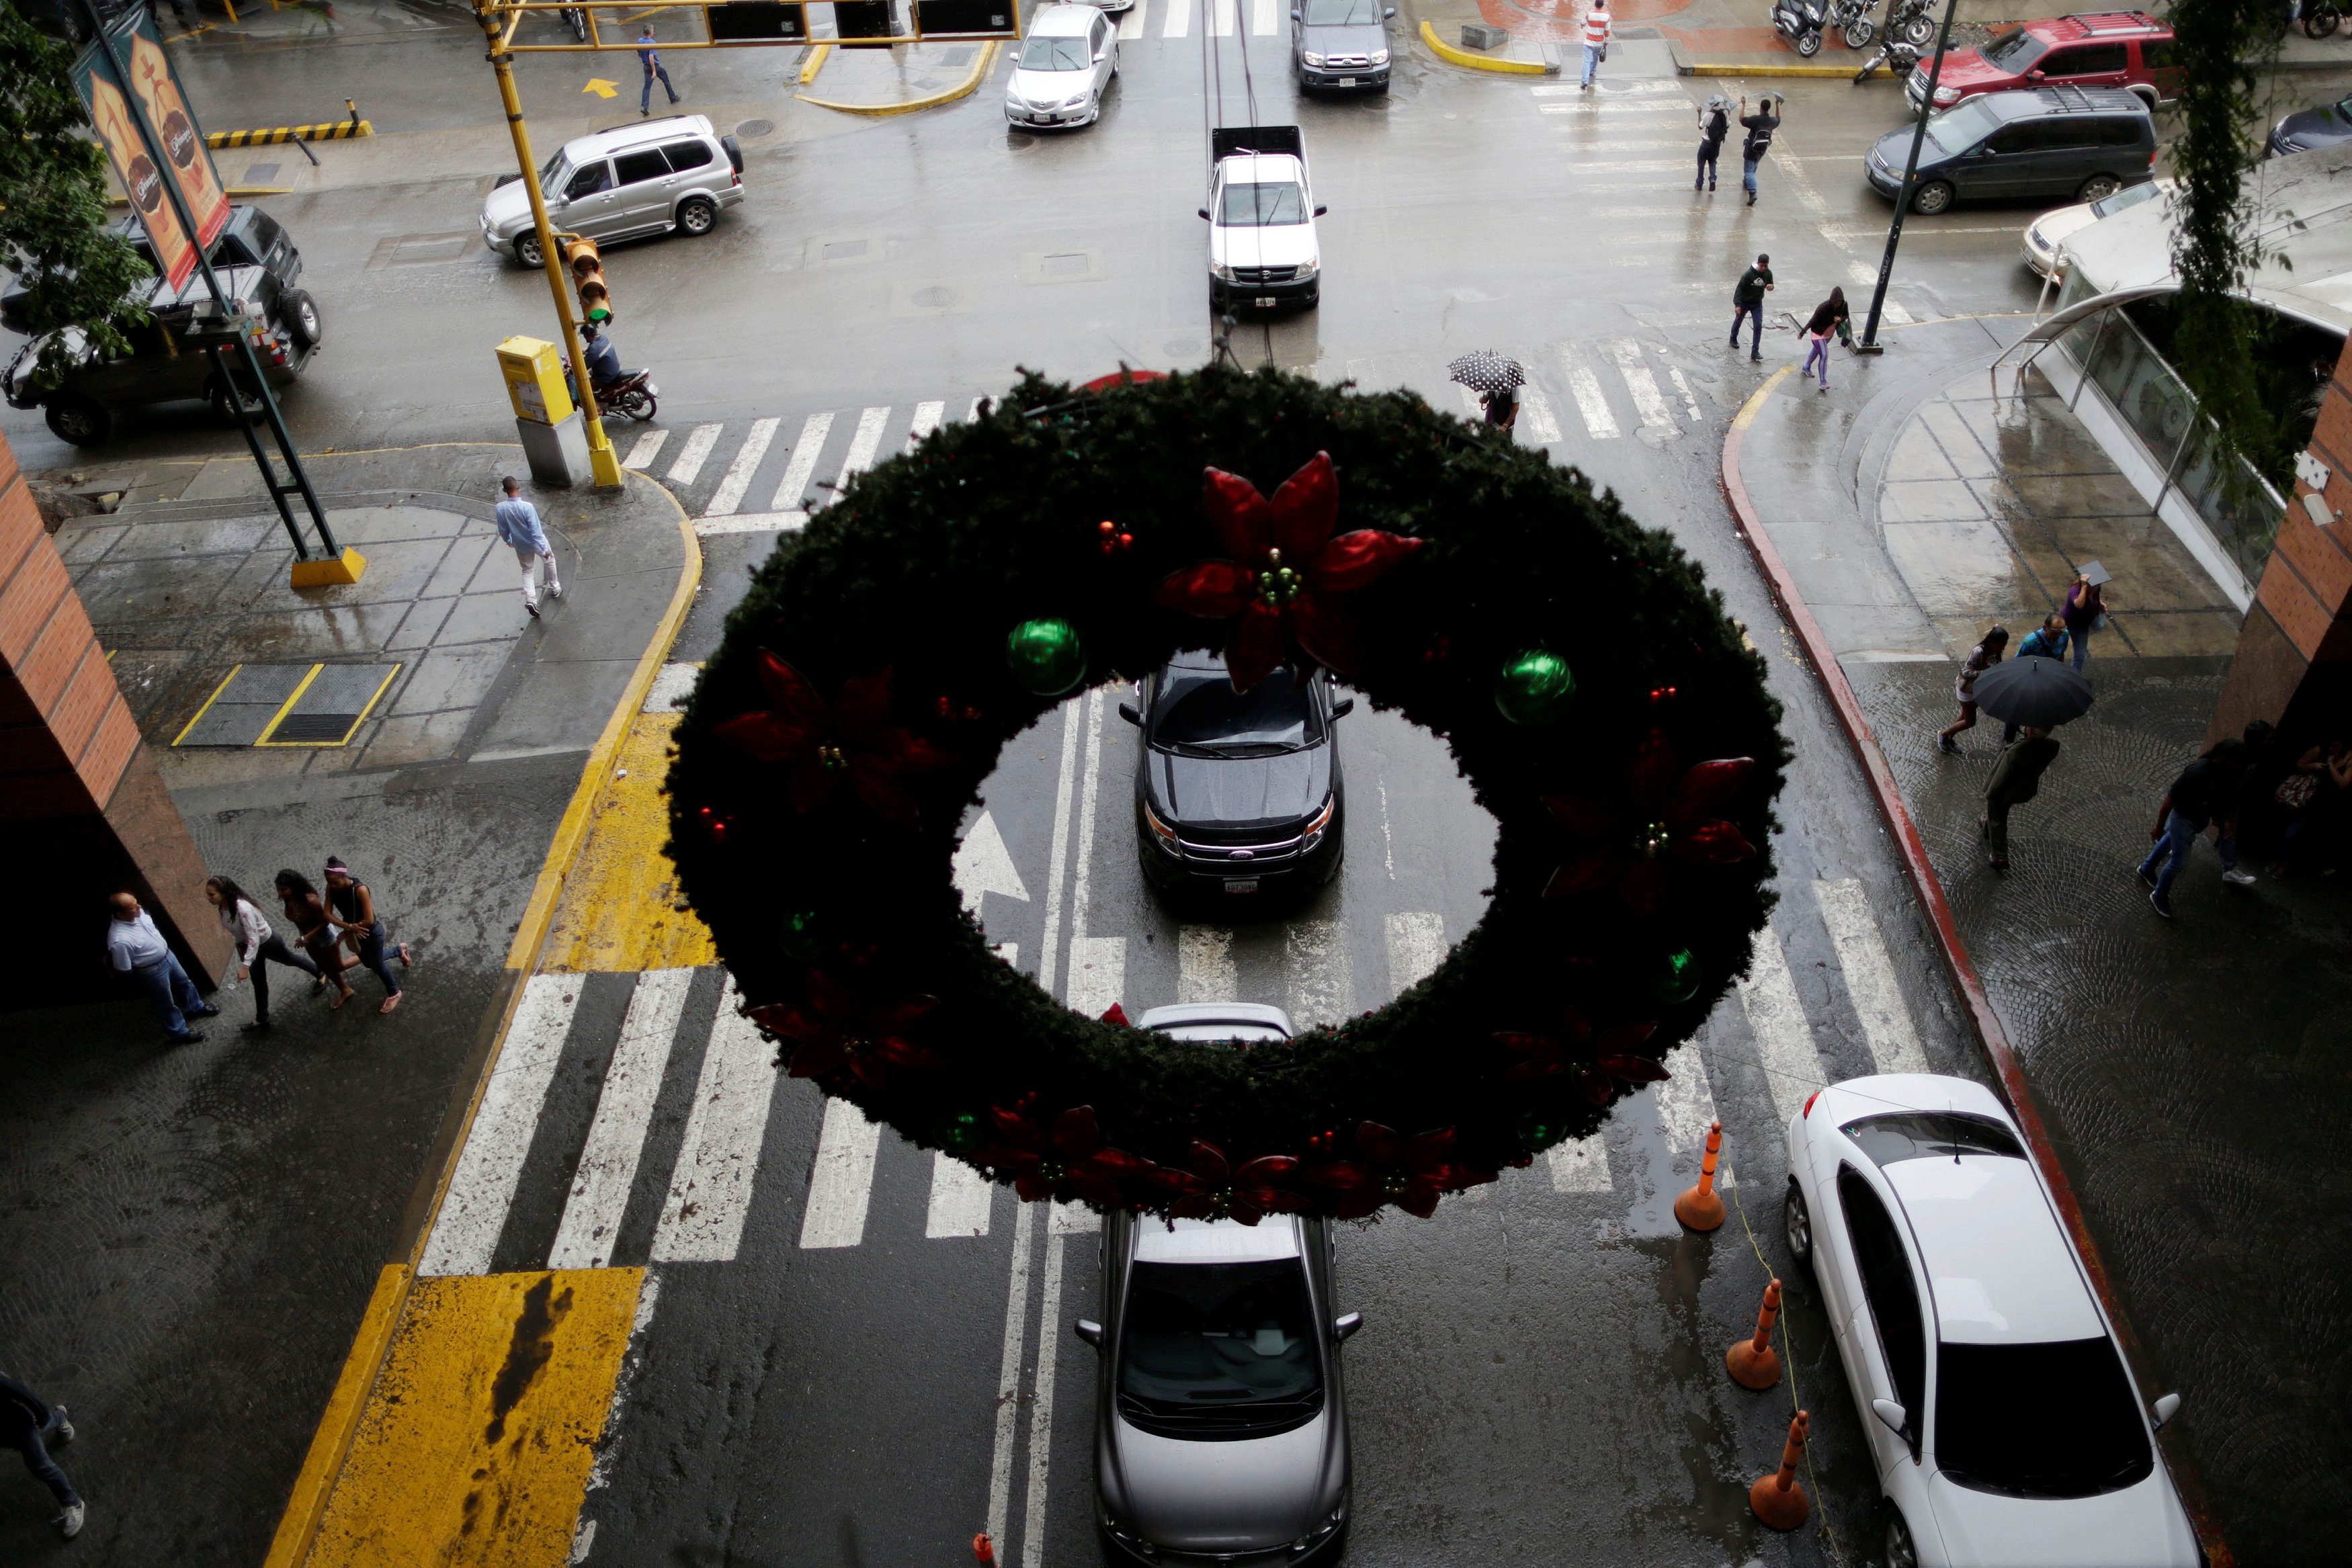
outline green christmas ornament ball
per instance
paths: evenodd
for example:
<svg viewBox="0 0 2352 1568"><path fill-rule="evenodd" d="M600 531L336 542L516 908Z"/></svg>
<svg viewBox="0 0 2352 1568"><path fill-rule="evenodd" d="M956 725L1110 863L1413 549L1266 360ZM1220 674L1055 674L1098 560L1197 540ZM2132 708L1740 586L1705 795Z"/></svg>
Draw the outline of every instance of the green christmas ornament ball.
<svg viewBox="0 0 2352 1568"><path fill-rule="evenodd" d="M1088 659L1076 627L1066 619L1055 617L1027 620L1013 629L1006 641L1006 659L1013 678L1025 689L1039 696L1056 697L1066 695L1085 681Z"/></svg>
<svg viewBox="0 0 2352 1568"><path fill-rule="evenodd" d="M979 1120L976 1113L961 1112L953 1116L942 1134L942 1143L951 1152L961 1153L970 1148L977 1142L979 1134Z"/></svg>
<svg viewBox="0 0 2352 1568"><path fill-rule="evenodd" d="M803 912L787 915L780 925L779 946L787 956L796 961L805 962L814 958L823 946L817 933L818 919L814 912Z"/></svg>
<svg viewBox="0 0 2352 1568"><path fill-rule="evenodd" d="M1528 649L1507 662L1497 680L1495 697L1497 708L1509 722L1529 726L1551 723L1564 714L1575 695L1575 680L1565 660L1543 649Z"/></svg>
<svg viewBox="0 0 2352 1568"><path fill-rule="evenodd" d="M1690 1000L1696 993L1700 985L1700 970L1695 956L1688 949L1680 949L1655 961L1650 987L1653 996L1661 1002L1674 1006Z"/></svg>

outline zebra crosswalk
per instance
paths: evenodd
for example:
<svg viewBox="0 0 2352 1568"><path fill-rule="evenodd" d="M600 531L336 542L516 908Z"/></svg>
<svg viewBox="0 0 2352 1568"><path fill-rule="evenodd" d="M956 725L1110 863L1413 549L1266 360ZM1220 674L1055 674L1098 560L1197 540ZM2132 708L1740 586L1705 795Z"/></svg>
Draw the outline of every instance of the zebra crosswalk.
<svg viewBox="0 0 2352 1568"><path fill-rule="evenodd" d="M731 980L710 966L616 975L541 974L529 979L422 1258L425 1275L478 1274L518 1267L578 1268L733 1261L755 1208L798 1203L797 1248L813 1252L856 1249L872 1239L877 1172L922 1164L924 1240L984 1239L1002 1219L999 1189L959 1160L907 1146L844 1100L824 1102L812 1148L789 1153L779 1142L806 1121L772 1114L788 1090L773 1048L739 1011ZM1864 1072L1927 1071L1927 1060L1877 920L1859 881L1824 878L1811 884L1825 978L1801 986L1779 929L1758 932L1748 973L1644 1106L1629 1101L1619 1120L1654 1127L1676 1165L1691 1164L1727 1103L1740 1113L1743 1161L1769 1167L1768 1146L1818 1087ZM1442 963L1451 936L1434 911L1387 911L1362 950L1385 956L1385 974L1362 975L1348 919L1297 920L1272 930L1190 923L1174 927L1172 977L1124 936L1076 936L1059 989L1074 1009L1093 1014L1118 1000L1134 1014L1160 1001L1273 1000L1303 1026L1337 1020L1410 989ZM1566 1199L1632 1201L1643 1183L1626 1164L1637 1156L1615 1135L1557 1147L1547 1155L1549 1190ZM550 1097L558 1079L583 1071L600 1080L592 1115L558 1116ZM1055 1234L1091 1230L1095 1218L1084 1210L1055 1210ZM967 847L999 838L983 813L966 836ZM1020 947L1003 944L998 955L1019 968ZM986 871L984 852L958 862Z"/></svg>

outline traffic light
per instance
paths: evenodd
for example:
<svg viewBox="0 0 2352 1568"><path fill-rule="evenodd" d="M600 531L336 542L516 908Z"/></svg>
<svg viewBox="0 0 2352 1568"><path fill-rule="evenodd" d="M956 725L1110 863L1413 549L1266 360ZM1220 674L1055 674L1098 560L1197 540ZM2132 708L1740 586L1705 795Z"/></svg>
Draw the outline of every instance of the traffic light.
<svg viewBox="0 0 2352 1568"><path fill-rule="evenodd" d="M561 242L562 257L572 277L583 321L601 325L613 319L610 293L601 264L601 257L595 242L568 235Z"/></svg>

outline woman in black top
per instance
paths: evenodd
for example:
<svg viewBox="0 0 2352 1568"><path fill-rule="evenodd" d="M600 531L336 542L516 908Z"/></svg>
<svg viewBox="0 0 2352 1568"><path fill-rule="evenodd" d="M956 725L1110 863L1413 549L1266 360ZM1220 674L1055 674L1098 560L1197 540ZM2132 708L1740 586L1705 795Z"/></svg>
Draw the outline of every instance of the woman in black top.
<svg viewBox="0 0 2352 1568"><path fill-rule="evenodd" d="M366 884L356 880L340 858L331 856L325 865L326 896L331 919L347 944L354 947L360 963L372 970L383 983L387 994L378 1011L391 1013L399 1004L403 992L385 962L388 932L373 904L372 894ZM394 948L404 968L409 966L409 952L404 943Z"/></svg>
<svg viewBox="0 0 2352 1568"><path fill-rule="evenodd" d="M327 908L318 891L301 873L289 868L278 873L274 882L286 916L298 934L299 945L319 967L320 978L314 989L321 989L331 979L340 993L330 1006L338 1009L356 994L341 974L347 966L340 952L335 929Z"/></svg>
<svg viewBox="0 0 2352 1568"><path fill-rule="evenodd" d="M1819 362L1820 392L1826 392L1829 359L1827 346L1831 338L1850 317L1841 287L1833 287L1829 297L1817 307L1804 329L1810 343L1801 376L1811 371L1817 358Z"/></svg>

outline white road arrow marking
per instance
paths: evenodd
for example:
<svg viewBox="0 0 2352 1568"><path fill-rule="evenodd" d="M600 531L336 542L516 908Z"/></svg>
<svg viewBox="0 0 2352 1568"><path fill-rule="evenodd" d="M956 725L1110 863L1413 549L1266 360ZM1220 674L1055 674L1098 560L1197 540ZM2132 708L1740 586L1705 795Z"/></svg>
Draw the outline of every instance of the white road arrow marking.
<svg viewBox="0 0 2352 1568"><path fill-rule="evenodd" d="M979 914L982 894L992 892L1026 902L1030 897L991 814L985 810L954 853L953 880L965 907Z"/></svg>

